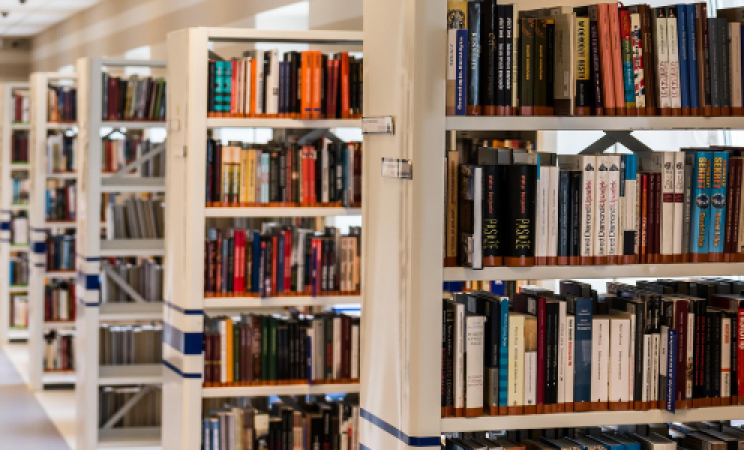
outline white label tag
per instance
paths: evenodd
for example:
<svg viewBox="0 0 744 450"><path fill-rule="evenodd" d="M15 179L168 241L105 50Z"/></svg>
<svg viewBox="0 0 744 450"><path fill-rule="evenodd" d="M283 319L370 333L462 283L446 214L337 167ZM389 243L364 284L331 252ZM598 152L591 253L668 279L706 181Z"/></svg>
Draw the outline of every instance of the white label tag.
<svg viewBox="0 0 744 450"><path fill-rule="evenodd" d="M402 159L386 158L382 157L382 168L381 173L383 177L405 179L412 180L412 165L409 159Z"/></svg>
<svg viewBox="0 0 744 450"><path fill-rule="evenodd" d="M362 117L362 134L385 134L394 135L394 125L392 116L382 116L378 117Z"/></svg>

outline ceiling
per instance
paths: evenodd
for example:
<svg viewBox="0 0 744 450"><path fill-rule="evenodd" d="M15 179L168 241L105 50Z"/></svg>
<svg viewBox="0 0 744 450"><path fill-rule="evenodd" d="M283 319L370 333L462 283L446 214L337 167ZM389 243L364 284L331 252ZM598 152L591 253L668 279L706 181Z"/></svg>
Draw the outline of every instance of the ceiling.
<svg viewBox="0 0 744 450"><path fill-rule="evenodd" d="M0 0L0 12L8 12L8 17L3 17L0 13L0 36L33 36L53 25L64 20L78 12L91 6L101 0L25 0L22 4L20 0Z"/></svg>

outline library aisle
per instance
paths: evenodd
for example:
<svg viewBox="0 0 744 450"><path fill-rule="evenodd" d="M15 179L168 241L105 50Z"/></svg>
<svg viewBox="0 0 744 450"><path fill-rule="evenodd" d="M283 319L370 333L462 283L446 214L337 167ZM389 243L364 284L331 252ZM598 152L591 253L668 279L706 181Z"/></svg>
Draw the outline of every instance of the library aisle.
<svg viewBox="0 0 744 450"><path fill-rule="evenodd" d="M27 344L7 344L0 348L0 396L3 400L0 404L0 436L2 436L2 448L17 449L67 450L73 448L74 434L74 391L44 391L34 394L28 387L25 378L28 378L28 357Z"/></svg>

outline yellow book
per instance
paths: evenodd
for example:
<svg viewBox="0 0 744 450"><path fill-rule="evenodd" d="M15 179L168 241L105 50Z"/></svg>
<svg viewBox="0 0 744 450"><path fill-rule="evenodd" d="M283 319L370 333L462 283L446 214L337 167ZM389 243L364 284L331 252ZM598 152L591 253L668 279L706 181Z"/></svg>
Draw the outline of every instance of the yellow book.
<svg viewBox="0 0 744 450"><path fill-rule="evenodd" d="M247 150L247 166L246 177L247 203L256 203L256 178L257 156L257 152L252 149Z"/></svg>
<svg viewBox="0 0 744 450"><path fill-rule="evenodd" d="M239 200L242 204L248 201L247 182L248 167L249 149L240 147L239 152L240 150L240 158L239 181L240 185Z"/></svg>

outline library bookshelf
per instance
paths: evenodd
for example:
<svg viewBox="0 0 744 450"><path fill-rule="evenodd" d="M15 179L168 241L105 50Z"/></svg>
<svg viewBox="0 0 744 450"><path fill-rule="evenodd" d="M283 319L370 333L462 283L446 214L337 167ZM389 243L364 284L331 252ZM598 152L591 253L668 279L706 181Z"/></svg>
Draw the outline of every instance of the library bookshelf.
<svg viewBox="0 0 744 450"><path fill-rule="evenodd" d="M328 306L336 304L360 303L359 296L300 297L283 297L261 298L247 297L209 298L204 296L204 239L208 221L221 221L234 218L325 217L362 214L360 208L205 207L206 163L206 143L208 132L231 128L268 128L290 130L306 130L336 128L360 128L359 119L323 120L304 120L265 118L207 118L208 51L211 44L251 45L255 43L305 45L361 50L362 33L333 31L279 31L221 28L191 28L170 33L168 37L168 140L166 189L168 196L166 207L166 253L169 264L165 267L164 296L165 302L163 356L163 402L172 412L163 417L163 449L199 450L202 439L202 399L221 397L299 396L359 392L359 384L319 384L224 387L203 387L204 354L202 348L205 315L256 311L260 313L289 306Z"/></svg>
<svg viewBox="0 0 744 450"><path fill-rule="evenodd" d="M48 372L43 369L45 342L44 335L46 330L54 327L45 326L45 287L48 281L54 279L75 279L75 271L55 272L47 272L47 260L46 235L47 231L62 231L76 228L75 222L46 221L46 198L47 180L61 177L65 179L77 180L77 173L67 174L49 174L47 168L47 136L51 133L77 133L77 123L59 123L51 122L48 113L48 86L53 83L63 83L73 87L77 82L77 75L73 73L54 73L38 72L32 74L30 82L31 96L31 123L29 141L29 153L31 168L30 248L29 307L29 362L30 384L34 390L41 390L47 385L74 385L75 371L60 371ZM75 327L72 322L65 328Z"/></svg>
<svg viewBox="0 0 744 450"><path fill-rule="evenodd" d="M79 166L77 265L78 271L76 290L77 301L76 334L77 365L76 396L77 410L90 412L77 421L76 448L90 450L106 447L159 447L161 442L161 427L114 428L112 422L101 425L100 410L100 388L111 386L154 386L158 390L162 381L162 364L102 365L100 359L99 329L102 323L109 323L113 325L161 321L163 316L163 305L159 302L148 302L121 278L117 280L104 274L102 261L106 258L163 256L163 239L127 239L105 240L101 238L102 193L138 193L165 192L165 177L141 177L138 164L132 175L128 169L112 174L103 174L102 156L104 152L102 135L109 130L165 128L165 121L103 121L102 93L106 87L102 85L102 74L108 70L113 76L127 68L147 68L164 72L166 61L101 58L80 58L77 63L79 107L78 114L80 126L78 144ZM128 303L105 303L100 292L114 282L127 293ZM136 395L134 400L123 405L119 412L124 413L139 401ZM142 155L136 155L135 161L129 165L147 161Z"/></svg>
<svg viewBox="0 0 744 450"><path fill-rule="evenodd" d="M445 116L447 51L446 0L413 0L404 4L395 0L383 0L364 4L365 78L364 117L393 116L396 134L365 135L363 213L365 220L362 329L374 331L362 340L361 441L363 450L440 448L442 433L548 428L739 419L744 418L744 406L733 406L690 409L671 414L663 411L597 412L467 418L441 418L441 394L442 282L460 280L531 280L565 278L680 277L741 275L744 271L743 263L562 267L490 268L480 271L443 267L445 171L444 157L452 132L587 130L743 129L744 121L736 117L703 118L699 117L449 117ZM414 169L412 180L381 176L381 157L411 160ZM526 0L516 2L520 10L551 6L545 2ZM550 3L575 6L591 2L570 1Z"/></svg>
<svg viewBox="0 0 744 450"><path fill-rule="evenodd" d="M11 327L11 302L14 295L28 295L28 285L10 285L10 261L14 254L29 254L29 244L11 244L11 218L13 214L25 210L28 217L29 203L13 203L13 175L18 172L24 172L29 177L30 164L26 163L13 163L13 138L15 133L27 133L30 128L30 123L14 123L15 113L15 106L14 95L16 91L29 91L29 83L4 83L0 88L0 112L1 116L0 129L0 134L2 138L2 154L0 158L0 224L0 274L3 274L3 281L0 285L0 328L0 342L28 340L28 327Z"/></svg>

